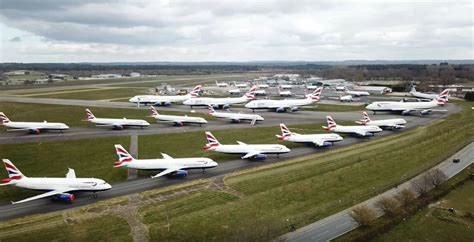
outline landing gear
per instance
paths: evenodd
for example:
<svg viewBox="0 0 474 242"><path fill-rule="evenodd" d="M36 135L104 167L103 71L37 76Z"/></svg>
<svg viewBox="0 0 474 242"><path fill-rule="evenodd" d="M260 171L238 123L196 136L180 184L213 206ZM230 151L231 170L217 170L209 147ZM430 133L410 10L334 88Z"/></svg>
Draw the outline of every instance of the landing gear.
<svg viewBox="0 0 474 242"><path fill-rule="evenodd" d="M94 191L93 196L96 200L97 199L97 195Z"/></svg>
<svg viewBox="0 0 474 242"><path fill-rule="evenodd" d="M277 158L279 158L279 154L277 154Z"/></svg>
<svg viewBox="0 0 474 242"><path fill-rule="evenodd" d="M202 173L205 174L206 172L206 170L204 169L202 169Z"/></svg>
<svg viewBox="0 0 474 242"><path fill-rule="evenodd" d="M376 115L376 111L373 111L373 114Z"/></svg>

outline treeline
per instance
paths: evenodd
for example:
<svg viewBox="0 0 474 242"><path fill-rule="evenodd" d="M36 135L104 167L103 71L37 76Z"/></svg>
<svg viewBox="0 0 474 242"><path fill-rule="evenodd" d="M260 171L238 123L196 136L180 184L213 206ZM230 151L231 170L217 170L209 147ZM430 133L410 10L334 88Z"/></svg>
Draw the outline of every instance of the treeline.
<svg viewBox="0 0 474 242"><path fill-rule="evenodd" d="M293 73L301 74L304 76L316 75L327 79L343 79L356 81L371 80L392 80L417 81L426 84L436 83L439 84L452 84L458 82L474 81L474 65L470 64L451 64L444 62L437 65L405 64L379 65L340 65L336 66L332 65L308 64L282 66L282 65L257 64L253 63L248 65L241 64L229 65L224 64L168 65L161 65L139 64L135 65L127 64L97 64L75 63L68 64L56 63L33 64L11 63L0 64L0 72L5 72L17 70L32 70L46 72L47 74L56 73L67 74L75 77L82 76L87 76L99 74L112 73L125 75L131 72L138 72L145 75L165 75L208 74L254 72Z"/></svg>

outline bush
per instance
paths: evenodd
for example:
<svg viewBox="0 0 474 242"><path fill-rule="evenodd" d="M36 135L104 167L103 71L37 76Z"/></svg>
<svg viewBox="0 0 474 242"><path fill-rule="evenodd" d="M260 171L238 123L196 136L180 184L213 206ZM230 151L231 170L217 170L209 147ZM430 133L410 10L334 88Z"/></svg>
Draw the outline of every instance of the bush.
<svg viewBox="0 0 474 242"><path fill-rule="evenodd" d="M468 101L474 101L474 92L466 92L464 99Z"/></svg>
<svg viewBox="0 0 474 242"><path fill-rule="evenodd" d="M390 217L394 217L402 214L403 212L403 210L401 209L399 201L393 198L385 197L383 197L375 203L376 206L383 211L386 215Z"/></svg>
<svg viewBox="0 0 474 242"><path fill-rule="evenodd" d="M377 216L376 215L375 211L371 209L365 205L359 205L361 206L354 207L350 213L350 215L354 221L360 225L362 227L364 227L369 225L371 221L375 220Z"/></svg>
<svg viewBox="0 0 474 242"><path fill-rule="evenodd" d="M397 199L399 203L402 207L406 208L412 205L416 200L416 193L409 189L405 189L399 192L396 196L395 194L395 199Z"/></svg>

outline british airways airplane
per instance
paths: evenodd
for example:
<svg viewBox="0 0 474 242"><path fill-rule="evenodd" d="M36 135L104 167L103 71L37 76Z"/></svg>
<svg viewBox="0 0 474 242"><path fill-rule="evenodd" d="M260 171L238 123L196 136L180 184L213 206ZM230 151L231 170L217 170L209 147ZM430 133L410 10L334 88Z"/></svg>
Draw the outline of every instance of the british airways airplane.
<svg viewBox="0 0 474 242"><path fill-rule="evenodd" d="M93 178L77 178L74 170L69 168L69 170L65 178L49 178L45 177L41 178L31 178L24 175L21 172L9 159L2 159L3 163L7 171L9 178L0 181L0 186L11 185L32 190L47 191L47 192L15 202L12 202L13 204L26 202L47 197L52 197L54 200L70 202L74 201L75 197L73 193L81 191L93 192L95 197L95 192L103 191L111 189L111 185L101 179Z"/></svg>
<svg viewBox="0 0 474 242"><path fill-rule="evenodd" d="M69 129L69 128L66 124L62 123L56 123L44 121L42 122L14 122L9 119L3 112L0 112L0 125L10 128L6 130L9 131L28 131L32 134L38 134L43 130L57 130L61 131Z"/></svg>

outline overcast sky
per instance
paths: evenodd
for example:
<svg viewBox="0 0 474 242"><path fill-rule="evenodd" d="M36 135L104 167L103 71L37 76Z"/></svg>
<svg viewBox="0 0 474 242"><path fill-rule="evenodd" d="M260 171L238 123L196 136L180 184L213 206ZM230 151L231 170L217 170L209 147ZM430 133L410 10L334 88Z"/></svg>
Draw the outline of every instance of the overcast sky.
<svg viewBox="0 0 474 242"><path fill-rule="evenodd" d="M252 1L212 0L197 1L185 0L92 1L86 0L0 0L0 62L83 62L148 61L246 61L269 60L300 60L311 61L367 59L400 60L423 59L474 59L473 1L379 1L256 0Z"/></svg>

